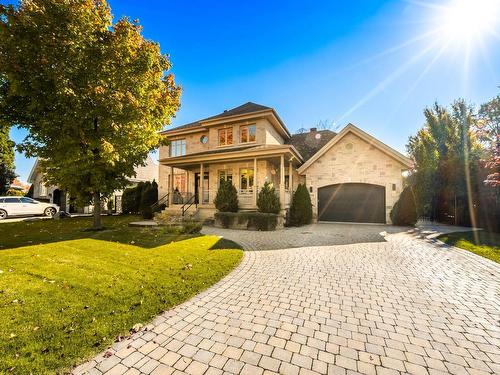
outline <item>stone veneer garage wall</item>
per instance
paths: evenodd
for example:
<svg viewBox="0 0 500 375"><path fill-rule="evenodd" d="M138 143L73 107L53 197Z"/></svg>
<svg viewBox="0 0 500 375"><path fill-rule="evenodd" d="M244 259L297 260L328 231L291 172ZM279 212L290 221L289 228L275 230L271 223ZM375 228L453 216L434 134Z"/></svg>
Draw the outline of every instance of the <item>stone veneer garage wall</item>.
<svg viewBox="0 0 500 375"><path fill-rule="evenodd" d="M385 186L386 192L386 221L390 224L390 212L394 204L398 199L403 187L403 180L402 171L408 170L406 166L352 132L349 132L321 156L308 168L304 172L307 186L311 194L314 218L317 218L317 194L318 188L329 185L343 183L367 183ZM392 189L395 184L395 190Z"/></svg>

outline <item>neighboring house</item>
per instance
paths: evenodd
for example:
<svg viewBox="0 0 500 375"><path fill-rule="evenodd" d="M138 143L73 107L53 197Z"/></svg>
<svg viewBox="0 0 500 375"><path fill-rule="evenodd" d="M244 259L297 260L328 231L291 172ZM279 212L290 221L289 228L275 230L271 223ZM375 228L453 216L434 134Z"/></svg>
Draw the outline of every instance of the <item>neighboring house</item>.
<svg viewBox="0 0 500 375"><path fill-rule="evenodd" d="M47 186L43 180L43 176L40 172L38 166L38 159L37 159L31 170L28 181L34 185L33 194L33 198L39 200L57 204L60 208L61 211L71 212L90 213L93 211L93 206L86 206L82 208L74 207L70 202L70 198L68 194L66 194L56 185ZM155 180L158 181L158 164L149 155L144 166L135 167L136 177L129 178L130 186L134 186L141 182L151 181ZM117 212L121 212L121 199L123 191L121 190L116 190L110 198L114 201L114 207Z"/></svg>
<svg viewBox="0 0 500 375"><path fill-rule="evenodd" d="M9 188L14 190L19 191L25 194L27 193L30 187L30 184L28 184L24 183L16 178L10 185Z"/></svg>
<svg viewBox="0 0 500 375"><path fill-rule="evenodd" d="M159 196L168 196L170 211L180 211L196 202L199 218L212 217L215 211L213 202L221 180L230 180L238 191L240 209L255 210L258 192L267 180L277 189L284 211L289 207L291 195L299 183L305 183L309 190L313 204L314 219L325 221L371 222L382 223L390 222L389 213L403 189L403 173L411 167L409 159L353 125L349 124L337 134L328 130L318 131L314 127L310 132L292 135L274 109L250 102L214 116L162 132L169 144L160 148Z"/></svg>

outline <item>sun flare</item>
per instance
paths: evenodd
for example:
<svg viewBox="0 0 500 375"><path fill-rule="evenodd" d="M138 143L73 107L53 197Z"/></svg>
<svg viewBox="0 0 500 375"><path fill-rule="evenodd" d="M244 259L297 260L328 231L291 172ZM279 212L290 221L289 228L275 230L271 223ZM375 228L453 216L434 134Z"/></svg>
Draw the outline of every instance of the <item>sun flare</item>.
<svg viewBox="0 0 500 375"><path fill-rule="evenodd" d="M479 41L489 36L498 37L498 30L500 26L500 0L452 0L444 6L438 8L436 18L438 35L447 43L480 42Z"/></svg>

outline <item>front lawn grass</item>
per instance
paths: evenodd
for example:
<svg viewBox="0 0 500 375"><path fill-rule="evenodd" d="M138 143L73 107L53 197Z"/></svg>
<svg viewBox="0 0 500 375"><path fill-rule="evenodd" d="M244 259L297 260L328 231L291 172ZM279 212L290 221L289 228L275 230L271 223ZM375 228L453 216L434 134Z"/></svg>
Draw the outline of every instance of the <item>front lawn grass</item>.
<svg viewBox="0 0 500 375"><path fill-rule="evenodd" d="M136 323L145 323L158 314L186 300L218 281L239 263L243 252L234 249L210 250L221 240L215 236L202 236L172 241L173 237L155 229L131 228L123 224L132 218L120 217L104 221L112 229L100 232L85 232L81 230L89 225L82 219L50 220L28 223L0 224L0 244L11 247L0 252L0 373L29 374L65 373L73 366L105 349L120 335L126 335ZM33 241L34 245L17 247L27 241ZM10 232L5 226L11 226Z"/></svg>
<svg viewBox="0 0 500 375"><path fill-rule="evenodd" d="M143 220L140 216L130 215L121 215L119 216L102 216L102 222L105 229L101 231L89 231L92 225L92 217L79 217L56 220L45 219L41 220L7 223L0 223L0 250L28 245L49 243L73 239L90 238L137 245L142 247L149 248L175 241L193 237L193 235L180 235L169 233L166 228L128 227L130 222Z"/></svg>
<svg viewBox="0 0 500 375"><path fill-rule="evenodd" d="M466 232L460 232L445 234L438 237L439 239L447 244L455 246L469 251L498 263L500 263L500 234L486 231L477 231L475 232L470 231Z"/></svg>

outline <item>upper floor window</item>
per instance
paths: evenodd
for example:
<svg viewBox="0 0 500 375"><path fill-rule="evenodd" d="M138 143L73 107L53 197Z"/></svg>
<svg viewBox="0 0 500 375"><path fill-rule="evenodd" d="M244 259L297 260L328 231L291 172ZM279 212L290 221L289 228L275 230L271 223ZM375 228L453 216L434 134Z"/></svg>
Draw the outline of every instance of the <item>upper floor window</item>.
<svg viewBox="0 0 500 375"><path fill-rule="evenodd" d="M219 146L229 145L233 145L233 129L231 128L224 128L219 130L218 132Z"/></svg>
<svg viewBox="0 0 500 375"><path fill-rule="evenodd" d="M247 126L244 126L240 127L240 143L242 143L255 142L256 138L256 125L251 125Z"/></svg>
<svg viewBox="0 0 500 375"><path fill-rule="evenodd" d="M186 140L184 139L177 139L179 140L175 140L171 141L170 146L170 156L173 157L181 156L186 155Z"/></svg>

